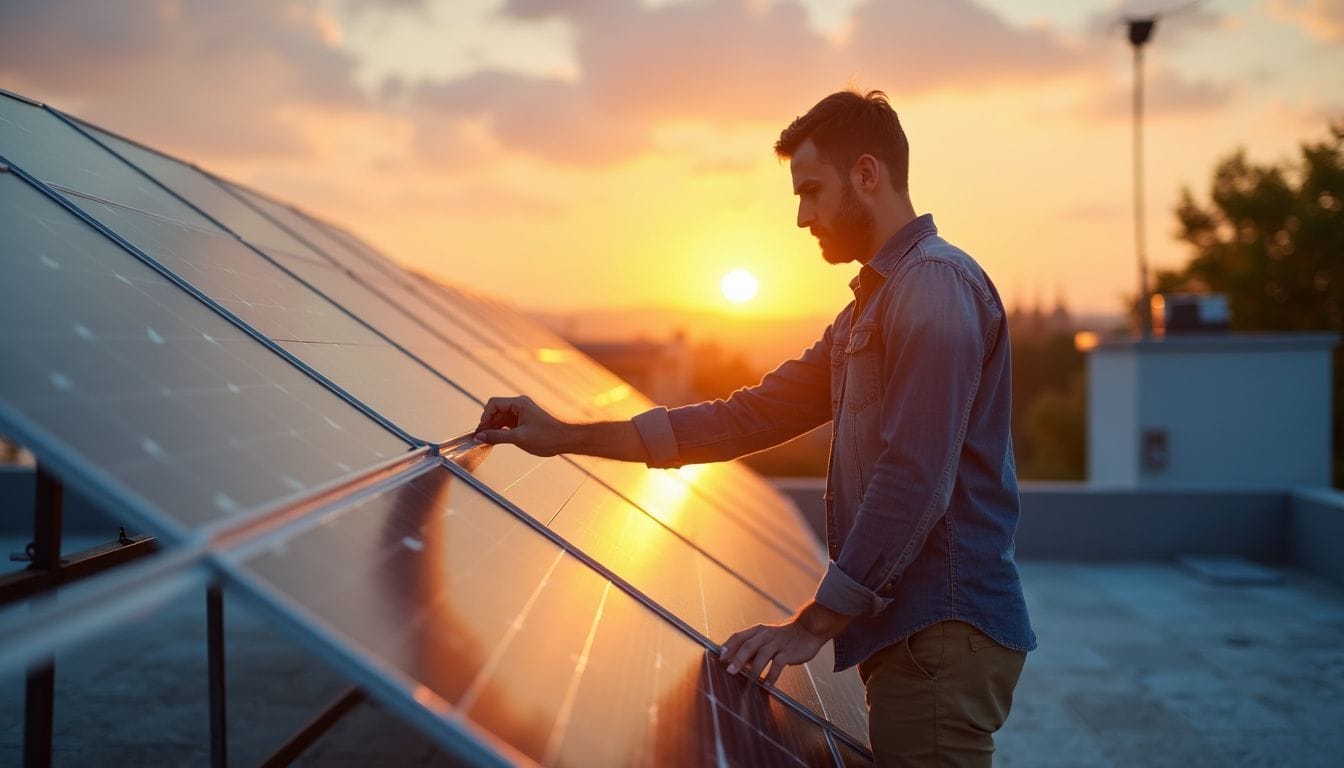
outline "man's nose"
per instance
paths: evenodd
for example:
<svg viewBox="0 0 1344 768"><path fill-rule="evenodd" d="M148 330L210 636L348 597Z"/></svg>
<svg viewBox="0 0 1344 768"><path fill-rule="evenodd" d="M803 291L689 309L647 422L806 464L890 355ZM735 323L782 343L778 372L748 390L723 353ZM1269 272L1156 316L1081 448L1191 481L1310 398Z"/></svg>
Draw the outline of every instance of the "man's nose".
<svg viewBox="0 0 1344 768"><path fill-rule="evenodd" d="M797 214L797 226L800 228L808 228L814 223L814 213L810 205L800 203Z"/></svg>

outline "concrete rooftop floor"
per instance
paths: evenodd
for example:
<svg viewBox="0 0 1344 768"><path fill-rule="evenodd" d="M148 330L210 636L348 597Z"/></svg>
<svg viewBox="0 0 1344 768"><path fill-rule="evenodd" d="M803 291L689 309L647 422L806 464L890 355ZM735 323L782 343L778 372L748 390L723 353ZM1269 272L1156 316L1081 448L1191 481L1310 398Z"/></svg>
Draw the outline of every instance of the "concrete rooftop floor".
<svg viewBox="0 0 1344 768"><path fill-rule="evenodd" d="M1289 569L1278 584L1259 586L1213 584L1169 563L1085 563L1025 562L1020 565L1041 649L1030 655L1010 719L998 738L997 766L1336 766L1344 749L1344 591ZM57 659L56 765L208 765L204 598L189 600ZM230 764L254 765L346 687L340 675L250 614L242 598L227 601ZM377 705L362 703L307 753L300 765L451 765L433 744ZM22 759L23 675L0 675L0 765L19 765Z"/></svg>

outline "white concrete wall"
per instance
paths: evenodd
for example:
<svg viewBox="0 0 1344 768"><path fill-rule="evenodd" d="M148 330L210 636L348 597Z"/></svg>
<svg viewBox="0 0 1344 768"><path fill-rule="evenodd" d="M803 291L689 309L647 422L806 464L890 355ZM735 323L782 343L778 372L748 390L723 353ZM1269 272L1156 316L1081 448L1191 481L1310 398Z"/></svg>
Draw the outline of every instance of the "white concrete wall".
<svg viewBox="0 0 1344 768"><path fill-rule="evenodd" d="M1088 359L1087 424L1088 453L1087 462L1089 481L1102 486L1133 487L1138 483L1138 461L1139 457L1137 395L1138 391L1136 357L1130 349L1115 349L1102 354L1092 353Z"/></svg>
<svg viewBox="0 0 1344 768"><path fill-rule="evenodd" d="M1093 484L1138 487L1212 486L1227 487L1281 487L1301 485L1330 485L1330 351L1336 339L1333 335L1296 334L1276 336L1174 337L1158 341L1107 343L1092 351L1089 361L1089 479ZM1140 434L1153 428L1166 431L1169 459L1165 469L1149 470L1140 462Z"/></svg>

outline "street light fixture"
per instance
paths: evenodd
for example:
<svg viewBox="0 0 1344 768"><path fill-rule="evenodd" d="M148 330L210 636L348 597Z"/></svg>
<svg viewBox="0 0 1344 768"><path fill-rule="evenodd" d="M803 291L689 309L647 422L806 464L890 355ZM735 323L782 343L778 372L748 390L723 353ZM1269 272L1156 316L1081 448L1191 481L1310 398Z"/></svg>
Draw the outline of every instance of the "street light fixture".
<svg viewBox="0 0 1344 768"><path fill-rule="evenodd" d="M1134 52L1133 136L1134 192L1135 216L1135 243L1139 274L1140 306L1140 323L1142 338L1146 340L1152 338L1152 327L1144 219L1142 118L1143 110L1143 46L1149 42L1156 26L1157 17L1127 18L1128 37Z"/></svg>

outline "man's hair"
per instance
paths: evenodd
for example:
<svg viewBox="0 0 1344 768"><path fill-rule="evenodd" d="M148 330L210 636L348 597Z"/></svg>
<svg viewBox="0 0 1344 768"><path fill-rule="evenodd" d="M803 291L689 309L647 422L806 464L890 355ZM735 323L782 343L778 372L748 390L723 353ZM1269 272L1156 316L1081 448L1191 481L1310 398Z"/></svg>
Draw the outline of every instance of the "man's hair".
<svg viewBox="0 0 1344 768"><path fill-rule="evenodd" d="M838 169L843 179L861 155L870 154L886 165L893 187L899 192L908 192L909 145L896 114L883 91L873 90L864 94L851 90L834 93L826 97L782 131L774 150L781 159L791 157L804 142L811 138L822 160Z"/></svg>

